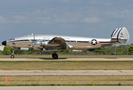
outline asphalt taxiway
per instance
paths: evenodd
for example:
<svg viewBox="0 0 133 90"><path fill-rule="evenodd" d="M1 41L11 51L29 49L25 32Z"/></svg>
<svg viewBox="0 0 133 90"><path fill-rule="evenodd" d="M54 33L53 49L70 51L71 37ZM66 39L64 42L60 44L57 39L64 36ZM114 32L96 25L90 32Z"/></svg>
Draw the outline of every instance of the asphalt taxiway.
<svg viewBox="0 0 133 90"><path fill-rule="evenodd" d="M7 87L0 87L0 90L133 90L133 86L9 86Z"/></svg>
<svg viewBox="0 0 133 90"><path fill-rule="evenodd" d="M133 75L133 70L0 70L0 75Z"/></svg>
<svg viewBox="0 0 133 90"><path fill-rule="evenodd" d="M52 59L48 58L13 58L15 59L7 58L0 58L0 61L133 61L133 58L64 58L54 59L50 58Z"/></svg>

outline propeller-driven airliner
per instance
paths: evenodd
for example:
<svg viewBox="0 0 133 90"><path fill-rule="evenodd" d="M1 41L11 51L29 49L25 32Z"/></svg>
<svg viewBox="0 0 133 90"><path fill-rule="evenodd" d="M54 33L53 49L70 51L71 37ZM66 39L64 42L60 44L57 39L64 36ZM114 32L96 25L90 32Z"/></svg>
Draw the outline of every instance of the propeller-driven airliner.
<svg viewBox="0 0 133 90"><path fill-rule="evenodd" d="M111 36L111 38L107 39L101 38L97 38L81 37L64 36L56 35L31 35L19 37L10 39L2 42L2 46L3 45L11 47L16 47L21 48L19 47L29 48L33 48L35 50L43 50L47 52L53 52L52 56L54 59L58 59L58 55L56 54L57 50L64 49L70 50L71 49L89 49L98 48L106 46L114 45L119 44L123 44L128 42L130 38L130 36L128 30L124 27L122 28L118 28L114 30ZM13 52L11 56L11 58L14 58L14 49Z"/></svg>

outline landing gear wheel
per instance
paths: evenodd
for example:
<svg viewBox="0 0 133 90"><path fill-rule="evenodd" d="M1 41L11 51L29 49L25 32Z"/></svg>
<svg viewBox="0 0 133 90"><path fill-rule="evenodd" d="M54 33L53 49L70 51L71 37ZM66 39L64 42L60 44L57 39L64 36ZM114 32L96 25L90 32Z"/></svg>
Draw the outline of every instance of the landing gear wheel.
<svg viewBox="0 0 133 90"><path fill-rule="evenodd" d="M15 58L15 56L13 55L11 55L11 58Z"/></svg>
<svg viewBox="0 0 133 90"><path fill-rule="evenodd" d="M58 59L58 55L54 53L55 54L52 54L53 59Z"/></svg>
<svg viewBox="0 0 133 90"><path fill-rule="evenodd" d="M13 49L11 57L12 59L15 58L14 53L14 46Z"/></svg>

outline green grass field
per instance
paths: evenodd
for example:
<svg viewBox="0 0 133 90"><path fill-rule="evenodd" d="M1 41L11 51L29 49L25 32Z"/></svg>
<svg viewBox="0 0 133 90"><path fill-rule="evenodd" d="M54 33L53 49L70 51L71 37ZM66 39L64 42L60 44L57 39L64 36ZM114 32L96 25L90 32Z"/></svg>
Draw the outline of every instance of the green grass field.
<svg viewBox="0 0 133 90"><path fill-rule="evenodd" d="M59 55L59 58L133 58L133 55ZM15 58L52 58L52 55L15 55ZM0 55L0 58L10 58L10 55Z"/></svg>
<svg viewBox="0 0 133 90"><path fill-rule="evenodd" d="M133 70L133 61L0 61L0 70Z"/></svg>
<svg viewBox="0 0 133 90"><path fill-rule="evenodd" d="M69 75L65 76L61 75L50 76L52 75L44 76L27 76L23 75L25 76L7 76L8 78L8 82L5 82L5 76L0 76L0 86L133 86L133 75L131 76L126 76L121 75L117 76L118 75L112 76L104 76L95 75L97 76L87 75L83 76L79 75L75 76L74 75L70 76ZM52 60L54 61L0 61L0 70L133 70L133 61L91 61L56 61ZM133 55L90 55L92 56L84 55L59 55L59 58L133 58ZM17 55L14 57L19 58L51 58L51 55ZM10 55L0 55L0 58L10 58Z"/></svg>
<svg viewBox="0 0 133 90"><path fill-rule="evenodd" d="M132 86L133 84L133 76L7 76L8 80L8 82L5 82L5 76L0 76L0 86Z"/></svg>

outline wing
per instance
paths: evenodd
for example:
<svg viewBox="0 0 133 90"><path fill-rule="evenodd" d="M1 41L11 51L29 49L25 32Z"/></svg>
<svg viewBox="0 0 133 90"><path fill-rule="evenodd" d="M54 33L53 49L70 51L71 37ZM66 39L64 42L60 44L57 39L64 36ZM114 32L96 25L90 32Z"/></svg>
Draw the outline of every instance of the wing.
<svg viewBox="0 0 133 90"><path fill-rule="evenodd" d="M60 37L56 37L54 38L50 41L49 41L47 45L44 45L44 48L49 49L68 49L68 47L65 40L62 38Z"/></svg>

